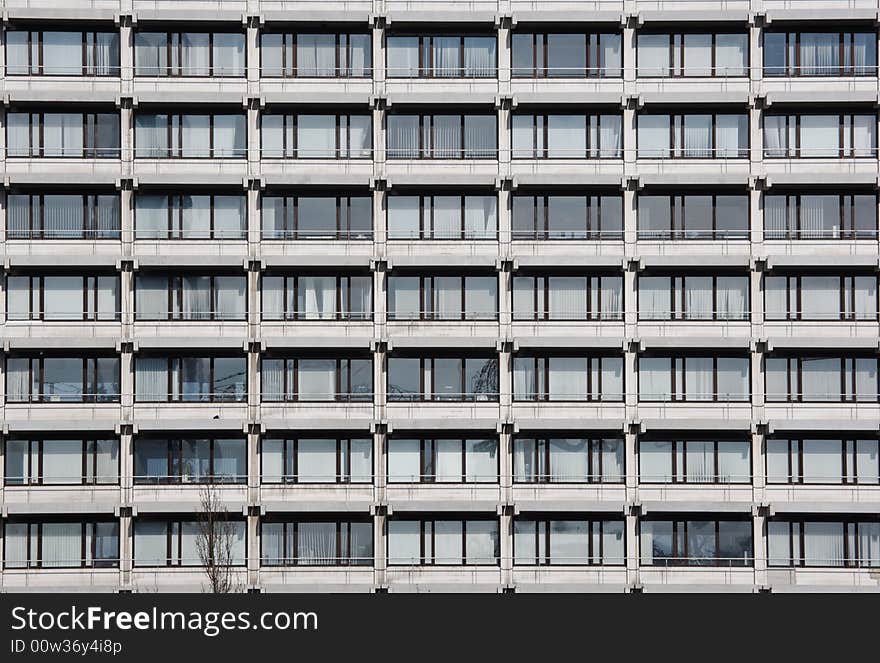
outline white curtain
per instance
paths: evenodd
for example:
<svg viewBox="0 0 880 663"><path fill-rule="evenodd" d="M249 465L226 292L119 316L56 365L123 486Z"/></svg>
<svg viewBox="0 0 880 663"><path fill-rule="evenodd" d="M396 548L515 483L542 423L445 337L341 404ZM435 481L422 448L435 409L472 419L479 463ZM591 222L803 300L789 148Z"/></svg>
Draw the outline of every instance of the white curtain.
<svg viewBox="0 0 880 663"><path fill-rule="evenodd" d="M854 279L854 284L853 307L856 319L862 320L877 319L877 279L874 277L855 276Z"/></svg>
<svg viewBox="0 0 880 663"><path fill-rule="evenodd" d="M670 36L666 34L638 34L637 51L639 76L668 76L670 67Z"/></svg>
<svg viewBox="0 0 880 663"><path fill-rule="evenodd" d="M495 239L497 223L497 198L493 196L475 196L467 195L464 200L465 214L464 223L465 239Z"/></svg>
<svg viewBox="0 0 880 663"><path fill-rule="evenodd" d="M135 201L135 230L137 239L157 239L168 236L168 196L156 195L137 195Z"/></svg>
<svg viewBox="0 0 880 663"><path fill-rule="evenodd" d="M874 522L860 522L858 525L858 553L859 565L863 567L876 567L880 566L880 523Z"/></svg>
<svg viewBox="0 0 880 663"><path fill-rule="evenodd" d="M475 276L473 277L465 277L465 298L464 305L465 313L468 319L485 320L495 319L498 311L497 294L498 281L496 276L481 277Z"/></svg>
<svg viewBox="0 0 880 663"><path fill-rule="evenodd" d="M83 37L81 32L64 32L44 31L42 36L43 60L43 68L41 73L45 75L78 76L82 74Z"/></svg>
<svg viewBox="0 0 880 663"><path fill-rule="evenodd" d="M450 159L462 157L461 117L457 115L434 115L432 118L433 158Z"/></svg>
<svg viewBox="0 0 880 663"><path fill-rule="evenodd" d="M672 474L673 442L661 441L642 440L639 445L639 464L640 480L649 483L668 483L672 481Z"/></svg>
<svg viewBox="0 0 880 663"><path fill-rule="evenodd" d="M582 401L588 398L587 378L588 359L583 357L550 357L549 362L548 389L549 399L559 401Z"/></svg>
<svg viewBox="0 0 880 663"><path fill-rule="evenodd" d="M291 394L285 392L285 364L284 360L276 359L267 359L263 358L261 362L261 400L272 402L282 401Z"/></svg>
<svg viewBox="0 0 880 663"><path fill-rule="evenodd" d="M765 231L770 239L775 239L783 238L795 228L791 222L788 201L788 196L782 195L764 196L764 217Z"/></svg>
<svg viewBox="0 0 880 663"><path fill-rule="evenodd" d="M548 158L567 159L581 159L586 158L587 140L586 115L547 115L547 154Z"/></svg>
<svg viewBox="0 0 880 663"><path fill-rule="evenodd" d="M843 475L841 441L837 440L812 440L806 439L802 441L803 465L803 483L825 484L842 483Z"/></svg>
<svg viewBox="0 0 880 663"><path fill-rule="evenodd" d="M245 119L243 115L225 114L227 115L216 115L212 118L214 122L213 131L213 156L217 158L239 158L244 157L246 152L245 137L246 133L245 126Z"/></svg>
<svg viewBox="0 0 880 663"><path fill-rule="evenodd" d="M872 157L876 155L876 136L877 118L873 115L852 115L853 129L853 147L852 156L857 157Z"/></svg>
<svg viewBox="0 0 880 663"><path fill-rule="evenodd" d="M211 151L211 119L209 115L195 115L187 114L182 116L182 129L181 156L186 157L202 158L214 156Z"/></svg>
<svg viewBox="0 0 880 663"><path fill-rule="evenodd" d="M638 117L637 124L638 154L639 158L647 158L670 157L670 115L655 115L643 114ZM691 140L697 140L695 135Z"/></svg>
<svg viewBox="0 0 880 663"><path fill-rule="evenodd" d="M387 73L390 78L414 78L419 76L419 37L408 37L394 36L387 38Z"/></svg>
<svg viewBox="0 0 880 663"><path fill-rule="evenodd" d="M312 320L319 319L334 319L336 312L336 297L337 293L336 282L336 277L320 276L302 276L298 278L299 318Z"/></svg>
<svg viewBox="0 0 880 663"><path fill-rule="evenodd" d="M716 152L714 156L718 158L732 158L745 157L748 145L748 117L740 114L720 114L715 116L716 128Z"/></svg>
<svg viewBox="0 0 880 663"><path fill-rule="evenodd" d="M372 439L367 438L363 439L354 439L350 440L350 480L354 483L372 483L373 473L372 453L373 447Z"/></svg>
<svg viewBox="0 0 880 663"><path fill-rule="evenodd" d="M688 482L693 483L712 483L715 479L714 442L690 440L686 442L686 477Z"/></svg>
<svg viewBox="0 0 880 663"><path fill-rule="evenodd" d="M30 31L26 30L10 30L6 31L6 69L7 75L26 75L31 72L31 68L29 54L29 37ZM37 63L34 63L35 70Z"/></svg>
<svg viewBox="0 0 880 663"><path fill-rule="evenodd" d="M387 142L389 158L418 158L420 154L419 148L420 144L419 137L419 117L412 115L398 115L390 114L387 119Z"/></svg>
<svg viewBox="0 0 880 663"><path fill-rule="evenodd" d="M461 294L462 283L460 277L436 277L432 280L434 284L433 309L434 318L442 320L456 320L460 318L462 314L462 307Z"/></svg>
<svg viewBox="0 0 880 663"><path fill-rule="evenodd" d="M215 76L239 77L244 75L245 63L245 39L242 33L213 33L213 72Z"/></svg>
<svg viewBox="0 0 880 663"><path fill-rule="evenodd" d="M813 33L803 32L799 34L801 75L808 76L837 76L840 72L840 63L839 56L840 50L838 33Z"/></svg>
<svg viewBox="0 0 880 663"><path fill-rule="evenodd" d="M80 566L82 559L82 525L78 523L42 523L42 566L47 568Z"/></svg>
<svg viewBox="0 0 880 663"><path fill-rule="evenodd" d="M564 483L585 482L589 480L588 455L587 439L567 438L548 439L550 456L550 464L549 473L551 481Z"/></svg>
<svg viewBox="0 0 880 663"><path fill-rule="evenodd" d="M512 118L512 159L530 159L539 157L538 147L535 142L536 138L534 128L535 117L533 115L515 114ZM539 137L542 132L538 132Z"/></svg>
<svg viewBox="0 0 880 663"><path fill-rule="evenodd" d="M790 477L789 462L790 457L789 440L785 439L769 439L766 444L767 479L768 483L789 483L793 481L793 477ZM792 471L797 472L797 467L796 463Z"/></svg>
<svg viewBox="0 0 880 663"><path fill-rule="evenodd" d="M842 523L834 522L805 522L803 525L804 549L803 553L806 566L844 566L844 531Z"/></svg>
<svg viewBox="0 0 880 663"><path fill-rule="evenodd" d="M82 277L52 276L44 276L43 281L43 312L46 320L81 320L83 315L83 281Z"/></svg>
<svg viewBox="0 0 880 663"><path fill-rule="evenodd" d="M713 312L713 281L712 277L706 277L688 276L684 278L685 286L684 294L685 302L685 310L687 319L702 320L711 320Z"/></svg>
<svg viewBox="0 0 880 663"><path fill-rule="evenodd" d="M297 534L298 544L297 559L300 564L313 565L332 565L336 563L336 535L337 523L298 522L297 527Z"/></svg>
<svg viewBox="0 0 880 663"><path fill-rule="evenodd" d="M348 75L355 77L371 77L371 39L370 35L349 35L349 63Z"/></svg>
<svg viewBox="0 0 880 663"><path fill-rule="evenodd" d="M205 320L211 318L211 277L203 276L183 276L182 281L182 318L188 320Z"/></svg>
<svg viewBox="0 0 880 663"><path fill-rule="evenodd" d="M841 213L839 196L835 195L801 195L800 200L800 209L801 239L838 237L841 229Z"/></svg>
<svg viewBox="0 0 880 663"><path fill-rule="evenodd" d="M821 157L827 159L833 159L838 157L840 145L840 118L836 115L800 115L800 157Z"/></svg>
<svg viewBox="0 0 880 663"><path fill-rule="evenodd" d="M464 77L494 77L496 69L496 59L497 39L493 37L464 37Z"/></svg>
<svg viewBox="0 0 880 663"><path fill-rule="evenodd" d="M623 399L623 360L619 357L604 357L600 359L593 359L594 381L595 385L595 377L596 363L601 360L601 393L597 394L594 385L594 393L591 395L595 398L598 395L602 400L609 401L619 401Z"/></svg>
<svg viewBox="0 0 880 663"><path fill-rule="evenodd" d="M439 565L461 565L463 558L462 531L463 522L459 520L453 521L443 521L439 520L434 522L434 562Z"/></svg>
<svg viewBox="0 0 880 663"><path fill-rule="evenodd" d="M718 400L725 400L742 401L747 400L750 392L749 381L749 359L743 358L718 357L716 361Z"/></svg>
<svg viewBox="0 0 880 663"><path fill-rule="evenodd" d="M396 565L406 564L411 565L421 564L421 545L420 520L401 520L391 519L388 523L388 550L389 564Z"/></svg>
<svg viewBox="0 0 880 663"><path fill-rule="evenodd" d="M97 75L118 75L119 65L119 36L115 33L97 33L95 43L94 73Z"/></svg>
<svg viewBox="0 0 880 663"><path fill-rule="evenodd" d="M640 357L639 362L639 396L642 401L671 401L672 384L671 375L671 358L662 358Z"/></svg>
<svg viewBox="0 0 880 663"><path fill-rule="evenodd" d="M135 520L134 525L134 566L165 566L167 557L167 523L160 521L153 521Z"/></svg>
<svg viewBox="0 0 880 663"><path fill-rule="evenodd" d="M585 320L587 316L587 277L548 277L548 287L549 291L548 312L549 318L555 320Z"/></svg>
<svg viewBox="0 0 880 663"><path fill-rule="evenodd" d="M601 277L600 298L601 315L604 320L612 319L617 320L622 319L623 315L622 288L622 277Z"/></svg>
<svg viewBox="0 0 880 663"><path fill-rule="evenodd" d="M840 276L801 276L801 311L804 319L821 320L826 321L840 319L841 313L840 297L841 281Z"/></svg>
<svg viewBox="0 0 880 663"><path fill-rule="evenodd" d="M462 461L462 440L454 439L456 440L449 439L445 440L435 440L436 465L434 469L437 482L444 482L461 483L463 472Z"/></svg>
<svg viewBox="0 0 880 663"><path fill-rule="evenodd" d="M689 76L707 77L712 75L712 34L684 34L684 75Z"/></svg>
<svg viewBox="0 0 880 663"><path fill-rule="evenodd" d="M302 77L333 77L337 76L336 65L336 34L311 34L301 33L296 35L297 47L297 76Z"/></svg>
<svg viewBox="0 0 880 663"><path fill-rule="evenodd" d="M300 114L297 118L297 157L302 158L336 158L336 115L320 115Z"/></svg>
<svg viewBox="0 0 880 663"><path fill-rule="evenodd" d="M298 439L297 458L298 466L297 477L298 481L308 483L334 483L336 479L337 456L335 439L302 439Z"/></svg>
<svg viewBox="0 0 880 663"><path fill-rule="evenodd" d="M771 115L764 115L763 119L764 149L766 157L783 157L788 156L788 143L787 122L788 116L782 115L775 116Z"/></svg>
<svg viewBox="0 0 880 663"><path fill-rule="evenodd" d="M514 357L514 371L513 375L514 383L514 400L533 400L536 398L535 387L535 362L534 358L528 357Z"/></svg>
<svg viewBox="0 0 880 663"><path fill-rule="evenodd" d="M464 158L491 158L497 156L497 123L495 115L465 115L464 120Z"/></svg>
<svg viewBox="0 0 880 663"><path fill-rule="evenodd" d="M745 76L747 73L746 69L748 48L748 34L715 34L715 76L732 77Z"/></svg>
<svg viewBox="0 0 880 663"><path fill-rule="evenodd" d="M420 198L416 196L389 196L387 200L388 234L390 239L418 239L420 234Z"/></svg>
<svg viewBox="0 0 880 663"><path fill-rule="evenodd" d="M45 156L79 157L83 156L83 115L79 113L46 113L43 117L43 144Z"/></svg>
<svg viewBox="0 0 880 663"><path fill-rule="evenodd" d="M213 200L214 228L214 237L221 239L245 239L245 197L238 195L214 195Z"/></svg>
<svg viewBox="0 0 880 663"><path fill-rule="evenodd" d="M455 239L461 236L461 196L433 196L432 218L432 239Z"/></svg>
<svg viewBox="0 0 880 663"><path fill-rule="evenodd" d="M622 123L620 115L601 115L599 118L600 125L599 130L599 147L598 156L601 158L617 158L621 157L622 142L621 131ZM596 156L595 146L591 151L591 156Z"/></svg>
<svg viewBox="0 0 880 663"><path fill-rule="evenodd" d="M686 398L691 401L712 400L714 392L713 383L714 371L712 358L696 357L687 357L685 360L685 378Z"/></svg>
<svg viewBox="0 0 880 663"><path fill-rule="evenodd" d="M684 156L692 158L711 158L715 156L712 151L712 115L705 115L689 114L683 116L684 128Z"/></svg>
<svg viewBox="0 0 880 663"><path fill-rule="evenodd" d="M42 442L43 447L42 464L43 484L75 484L80 483L82 476L82 442L78 440L59 440L47 439Z"/></svg>
<svg viewBox="0 0 880 663"><path fill-rule="evenodd" d="M351 158L369 158L372 153L372 120L370 116L366 115L351 115L347 117L349 130L349 146L347 152L344 156Z"/></svg>
<svg viewBox="0 0 880 663"><path fill-rule="evenodd" d="M801 360L802 390L804 401L838 401L841 397L841 363L839 358L813 358L806 357Z"/></svg>
<svg viewBox="0 0 880 663"><path fill-rule="evenodd" d="M137 357L135 365L135 396L137 401L148 402L165 401L168 397L168 359L160 357Z"/></svg>
<svg viewBox="0 0 880 663"><path fill-rule="evenodd" d="M670 277L662 276L640 276L638 280L639 318L646 320L657 320L670 319L672 309Z"/></svg>
<svg viewBox="0 0 880 663"><path fill-rule="evenodd" d="M388 445L388 468L389 482L421 482L420 440L412 439L390 439Z"/></svg>
<svg viewBox="0 0 880 663"><path fill-rule="evenodd" d="M867 75L876 72L877 54L876 34L872 33L855 33L853 36L853 59L854 73L857 75Z"/></svg>
<svg viewBox="0 0 880 663"><path fill-rule="evenodd" d="M456 77L460 76L460 41L459 37L433 37L433 76L438 77Z"/></svg>
<svg viewBox="0 0 880 663"><path fill-rule="evenodd" d="M420 277L393 276L388 277L388 300L389 318L394 319L418 319L421 311L420 292Z"/></svg>
<svg viewBox="0 0 880 663"><path fill-rule="evenodd" d="M497 563L498 539L498 521L483 521L471 520L466 522L466 533L465 537L466 551L465 564L493 564Z"/></svg>
<svg viewBox="0 0 880 663"><path fill-rule="evenodd" d="M6 382L7 400L11 402L16 402L27 401L30 396L31 383L29 369L31 360L26 358L9 357L6 361Z"/></svg>
<svg viewBox="0 0 880 663"><path fill-rule="evenodd" d="M621 36L618 34L602 34L600 37L599 54L600 62L600 70L598 75L604 77L616 78L622 75L621 65L622 61L621 50Z"/></svg>
<svg viewBox="0 0 880 663"><path fill-rule="evenodd" d="M491 483L497 481L498 473L498 462L497 458L498 448L497 439L466 439L465 443L465 468L466 474L465 478L466 482Z"/></svg>
<svg viewBox="0 0 880 663"><path fill-rule="evenodd" d="M246 281L244 277L233 276L215 277L215 301L214 305L215 317L224 320L243 320L245 315Z"/></svg>
<svg viewBox="0 0 880 663"><path fill-rule="evenodd" d="M182 56L181 67L183 76L208 76L210 73L210 35L207 33L181 33Z"/></svg>
<svg viewBox="0 0 880 663"><path fill-rule="evenodd" d="M336 396L336 359L302 359L298 361L299 379L299 399L307 401L333 401Z"/></svg>
<svg viewBox="0 0 880 663"><path fill-rule="evenodd" d="M751 479L751 464L750 443L746 441L718 441L718 476L720 481L728 483L749 483Z"/></svg>
<svg viewBox="0 0 880 663"><path fill-rule="evenodd" d="M718 276L716 280L716 287L717 315L719 319L728 320L742 320L747 318L748 312L746 304L748 300L749 284L749 278L738 276Z"/></svg>

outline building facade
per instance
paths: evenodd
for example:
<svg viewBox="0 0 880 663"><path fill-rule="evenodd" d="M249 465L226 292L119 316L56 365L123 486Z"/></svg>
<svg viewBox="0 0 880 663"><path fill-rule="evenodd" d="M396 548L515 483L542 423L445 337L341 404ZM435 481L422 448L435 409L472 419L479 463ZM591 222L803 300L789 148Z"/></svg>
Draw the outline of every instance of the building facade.
<svg viewBox="0 0 880 663"><path fill-rule="evenodd" d="M588 591L878 591L880 587L880 316L878 306L878 9L877 0L444 0L68 0L3 1L2 218L2 564L0 591L200 591L205 583L197 542L202 501L209 492L225 505L239 587L252 591Z"/></svg>

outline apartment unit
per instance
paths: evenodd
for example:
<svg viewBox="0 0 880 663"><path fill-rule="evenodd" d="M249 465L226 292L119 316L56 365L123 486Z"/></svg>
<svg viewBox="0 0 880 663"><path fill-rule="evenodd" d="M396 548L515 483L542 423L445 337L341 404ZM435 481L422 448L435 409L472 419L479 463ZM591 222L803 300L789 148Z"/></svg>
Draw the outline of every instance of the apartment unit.
<svg viewBox="0 0 880 663"><path fill-rule="evenodd" d="M2 310L2 563L0 591L199 591L205 583L196 542L203 493L210 488L230 520L237 582L248 591L769 592L880 591L880 310L878 306L878 5L876 0L320 0L7 0L3 1L0 230Z"/></svg>

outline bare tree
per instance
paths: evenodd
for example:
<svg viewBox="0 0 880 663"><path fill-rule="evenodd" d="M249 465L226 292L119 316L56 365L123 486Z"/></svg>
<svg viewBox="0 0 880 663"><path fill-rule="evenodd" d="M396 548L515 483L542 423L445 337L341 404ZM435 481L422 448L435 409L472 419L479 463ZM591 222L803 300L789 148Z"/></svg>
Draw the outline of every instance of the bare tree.
<svg viewBox="0 0 880 663"><path fill-rule="evenodd" d="M200 490L200 510L198 518L198 532L196 542L200 563L208 579L210 593L218 594L233 593L241 590L234 565L236 533L228 510L221 501L219 491L210 483Z"/></svg>

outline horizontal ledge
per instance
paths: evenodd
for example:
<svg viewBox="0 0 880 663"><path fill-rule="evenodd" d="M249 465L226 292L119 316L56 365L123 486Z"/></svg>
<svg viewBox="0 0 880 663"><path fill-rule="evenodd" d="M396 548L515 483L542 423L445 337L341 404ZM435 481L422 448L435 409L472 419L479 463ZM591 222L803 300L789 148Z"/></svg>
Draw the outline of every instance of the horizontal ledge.
<svg viewBox="0 0 880 663"><path fill-rule="evenodd" d="M840 350L880 350L880 342L877 338L852 336L840 337L831 336L789 337L771 337L767 338L767 347L769 351L781 349L821 349Z"/></svg>
<svg viewBox="0 0 880 663"><path fill-rule="evenodd" d="M431 266L438 267L479 267L495 269L499 258L497 254L484 253L455 255L396 255L392 253L386 257L388 269L401 268L418 268Z"/></svg>
<svg viewBox="0 0 880 663"><path fill-rule="evenodd" d="M215 5L208 11L199 11L183 9L168 9L140 10L133 13L132 17L135 24L141 21L182 22L225 22L236 21L240 23L244 20L245 13L232 10L221 10Z"/></svg>
<svg viewBox="0 0 880 663"><path fill-rule="evenodd" d="M138 255L133 257L138 268L163 267L204 267L235 268L243 270L248 257L244 254L238 255Z"/></svg>
<svg viewBox="0 0 880 663"><path fill-rule="evenodd" d="M441 187L445 188L456 187L493 187L493 194L498 185L496 172L463 173L455 171L446 173L439 169L429 168L423 172L403 173L394 174L392 165L392 172L387 176L386 185L389 190L401 187Z"/></svg>
<svg viewBox="0 0 880 663"><path fill-rule="evenodd" d="M3 262L13 268L30 268L34 267L45 268L74 267L116 267L122 258L121 254L109 254L101 253L72 255L65 253L59 253L42 255L9 255L3 256Z"/></svg>
<svg viewBox="0 0 880 663"><path fill-rule="evenodd" d="M297 186L310 186L331 187L335 186L370 187L373 181L371 165L368 165L364 173L350 172L340 172L334 168L323 170L316 168L299 170L287 173L262 173L261 178L261 184L270 187Z"/></svg>
<svg viewBox="0 0 880 663"><path fill-rule="evenodd" d="M167 500L143 501L134 506L132 515L136 517L146 514L175 513L198 513L202 511L201 499L198 493L193 495L193 500ZM227 509L231 515L246 514L247 508L246 502L239 500L224 500L221 495L220 500L223 507Z"/></svg>
<svg viewBox="0 0 880 663"><path fill-rule="evenodd" d="M103 21L115 21L118 12L114 9L89 7L69 8L58 7L48 8L21 6L4 6L4 13L9 20L40 20L44 19L61 20L73 20L94 22Z"/></svg>
<svg viewBox="0 0 880 663"><path fill-rule="evenodd" d="M388 433L405 431L426 430L442 430L451 431L466 430L470 431L478 430L498 432L499 420L492 418L472 418L464 420L449 418L427 418L405 419L392 419L388 421Z"/></svg>
<svg viewBox="0 0 880 663"><path fill-rule="evenodd" d="M528 348L581 348L586 349L590 348L623 350L625 341L624 337L582 335L574 336L517 336L513 337L514 350Z"/></svg>
<svg viewBox="0 0 880 663"><path fill-rule="evenodd" d="M370 582L322 583L289 581L271 582L262 581L260 587L261 593L282 593L295 594L299 593L310 594L338 594L371 593L375 592L375 586ZM263 567L261 574L262 579L270 575L275 571L270 567ZM372 566L364 568L366 575L372 576ZM279 567L278 571L283 578L285 569Z"/></svg>
<svg viewBox="0 0 880 663"><path fill-rule="evenodd" d="M115 432L120 422L116 419L106 419L108 420L77 418L79 419L57 419L28 420L20 421L7 419L4 424L4 429L10 433L47 432L76 432L99 431Z"/></svg>
<svg viewBox="0 0 880 663"><path fill-rule="evenodd" d="M720 582L716 584L706 583L684 583L680 584L656 583L652 583L644 581L645 576L643 576L642 589L643 593L685 593L689 594L698 593L755 593L757 589L755 585L748 583L726 583ZM753 572L753 568L743 569L749 572ZM677 568L686 573L688 569Z"/></svg>
<svg viewBox="0 0 880 663"><path fill-rule="evenodd" d="M609 513L624 514L624 500L559 500L542 498L535 500L516 500L514 504L514 513L529 512L543 512L547 511L577 513Z"/></svg>
<svg viewBox="0 0 880 663"><path fill-rule="evenodd" d="M118 86L113 88L101 86L89 87L85 85L79 85L67 83L55 83L40 89L6 89L5 93L8 97L11 104L44 103L96 103L115 104L120 96L120 90Z"/></svg>
<svg viewBox="0 0 880 663"><path fill-rule="evenodd" d="M445 348L452 349L463 349L474 348L485 349L489 348L496 349L500 340L493 336L480 337L476 336L420 336L390 336L387 341L389 350L416 348L439 349Z"/></svg>
<svg viewBox="0 0 880 663"><path fill-rule="evenodd" d="M812 88L808 90L774 91L766 91L766 98L768 105L783 103L807 104L812 103L820 104L831 103L869 103L876 104L878 100L878 94L876 90L837 90L839 91Z"/></svg>
<svg viewBox="0 0 880 663"><path fill-rule="evenodd" d="M622 256L596 256L580 254L570 255L533 255L513 256L514 269L518 269L538 267L542 268L555 267L577 267L592 268L596 267L622 269L628 259Z"/></svg>
<svg viewBox="0 0 880 663"><path fill-rule="evenodd" d="M880 501L871 502L849 501L842 501L838 503L827 501L801 501L793 502L771 501L769 506L771 515L784 513L829 514L867 514L874 515L880 512Z"/></svg>
<svg viewBox="0 0 880 663"><path fill-rule="evenodd" d="M292 8L282 11L265 10L260 13L267 23L278 22L290 23L295 22L312 22L345 23L351 24L356 23L368 23L372 17L369 11L343 10L334 10L302 9Z"/></svg>
<svg viewBox="0 0 880 663"><path fill-rule="evenodd" d="M133 101L136 107L145 104L149 105L168 104L219 104L226 105L233 104L243 106L247 103L247 83L246 79L240 79L241 90L228 92L218 91L211 92L205 91L196 91L190 86L176 86L164 85L160 91L144 89L149 84L135 80L133 87Z"/></svg>
<svg viewBox="0 0 880 663"><path fill-rule="evenodd" d="M18 503L6 501L3 508L4 515L18 515L65 514L114 514L121 504L117 501L92 501L86 502L74 501L50 502L42 503L38 502Z"/></svg>
<svg viewBox="0 0 880 663"><path fill-rule="evenodd" d="M584 583L561 581L554 581L549 576L545 581L535 583L525 582L515 584L515 593L528 594L567 593L601 594L610 593L627 593L629 587L623 583ZM514 577L516 574L516 569L514 569Z"/></svg>
<svg viewBox="0 0 880 663"><path fill-rule="evenodd" d="M245 420L230 418L226 419L174 418L139 419L135 417L133 424L136 432L189 430L200 431L235 431L244 434L246 424Z"/></svg>
<svg viewBox="0 0 880 663"><path fill-rule="evenodd" d="M722 501L689 501L667 500L660 500L656 501L642 501L641 506L643 514L658 513L741 513L751 515L754 504L750 502Z"/></svg>
<svg viewBox="0 0 880 663"><path fill-rule="evenodd" d="M646 104L666 104L685 105L689 103L700 104L733 104L744 105L749 103L749 92L748 83L744 81L744 88L740 91L724 91L702 90L700 94L696 95L691 91L642 91L639 95L640 100Z"/></svg>
<svg viewBox="0 0 880 663"><path fill-rule="evenodd" d="M643 349L655 349L676 348L687 349L692 348L696 349L739 350L747 350L751 348L752 339L748 336L718 336L714 337L704 336L662 336L660 337L640 337L640 344Z"/></svg>
<svg viewBox="0 0 880 663"><path fill-rule="evenodd" d="M493 500L429 500L409 499L398 501L393 500L389 501L389 510L390 514L402 513L465 512L479 512L497 514L498 502Z"/></svg>
<svg viewBox="0 0 880 663"><path fill-rule="evenodd" d="M319 513L325 512L354 513L370 513L374 503L367 500L356 500L339 498L334 500L312 501L293 500L273 501L261 501L261 513L294 513L298 512Z"/></svg>
<svg viewBox="0 0 880 663"><path fill-rule="evenodd" d="M116 336L98 337L80 337L73 335L50 337L31 336L27 337L7 337L3 339L4 346L11 350L58 350L62 349L81 350L95 349L100 350L116 350L122 339Z"/></svg>
<svg viewBox="0 0 880 663"><path fill-rule="evenodd" d="M685 254L683 255L647 255L638 257L640 267L655 268L677 267L694 268L704 268L708 265L718 268L741 268L748 269L751 265L751 258L748 254L738 255L709 255Z"/></svg>
<svg viewBox="0 0 880 663"><path fill-rule="evenodd" d="M464 6L452 7L448 10L401 10L388 12L386 16L387 24L398 23L431 23L436 22L495 23L497 16L494 12L474 10L466 5Z"/></svg>
<svg viewBox="0 0 880 663"><path fill-rule="evenodd" d="M388 587L388 591L395 594L414 593L468 594L493 593L501 593L502 585L490 583L472 583L468 582L450 583L396 583L392 581ZM388 565L387 575L393 578L395 569L394 565ZM435 567L442 570L442 567Z"/></svg>
<svg viewBox="0 0 880 663"><path fill-rule="evenodd" d="M619 173L590 173L581 171L577 172L552 172L552 165L547 163L547 167L551 172L539 173L525 173L513 174L513 188L524 187L567 186L602 186L622 188L623 184L623 170Z"/></svg>
<svg viewBox="0 0 880 663"><path fill-rule="evenodd" d="M621 90L617 92L572 91L568 92L538 91L532 92L528 91L514 92L513 97L513 103L515 107L521 105L539 105L544 106L560 104L571 105L621 105L625 98L622 91L623 83L621 79L620 84Z"/></svg>
<svg viewBox="0 0 880 663"><path fill-rule="evenodd" d="M448 89L441 92L424 92L420 91L408 92L399 92L393 91L394 82L399 79L392 78L385 84L392 87L392 91L388 92L387 101L390 108L400 105L414 105L441 106L446 104L465 105L496 105L497 95L494 91L484 92ZM485 83L495 88L497 84L494 79L488 78ZM477 84L482 79L476 79Z"/></svg>
<svg viewBox="0 0 880 663"><path fill-rule="evenodd" d="M49 186L84 185L101 187L117 186L122 175L122 171L118 164L108 163L109 169L102 168L87 172L75 172L71 170L65 172L39 171L40 164L33 161L27 167L37 169L30 172L19 173L6 171L4 175L5 186Z"/></svg>
<svg viewBox="0 0 880 663"><path fill-rule="evenodd" d="M676 419L671 418L642 419L640 428L641 432L660 431L735 431L750 432L756 424L749 419L694 418L689 417Z"/></svg>
<svg viewBox="0 0 880 663"><path fill-rule="evenodd" d="M193 168L189 168L186 172L181 172L177 163L172 160L168 160L171 167L158 173L146 172L139 172L139 167L137 163L134 164L134 184L135 188L145 185L168 186L196 186L229 187L237 188L244 192L247 185L246 166L242 163L241 174L236 174L209 172L192 172Z"/></svg>
<svg viewBox="0 0 880 663"><path fill-rule="evenodd" d="M549 10L533 11L526 10L513 12L512 17L514 25L518 23L559 23L563 24L574 23L609 23L622 24L626 16L620 12L599 10L595 11L572 9L563 11L548 9Z"/></svg>
<svg viewBox="0 0 880 663"><path fill-rule="evenodd" d="M370 104L372 88L369 79L365 79L365 91L340 92L310 91L298 91L294 94L282 92L264 92L261 96L261 101L268 105L319 105L323 106L344 105L361 105L366 106Z"/></svg>
<svg viewBox="0 0 880 663"><path fill-rule="evenodd" d="M778 431L833 432L847 431L856 432L876 432L880 427L880 418L855 420L849 419L835 419L831 418L815 419L805 418L791 419L771 418L768 422L768 432L771 434Z"/></svg>
<svg viewBox="0 0 880 663"><path fill-rule="evenodd" d="M813 255L768 255L766 259L768 269L792 267L826 267L835 269L857 267L871 268L877 270L880 266L880 258L876 255L831 255L827 254Z"/></svg>
<svg viewBox="0 0 880 663"><path fill-rule="evenodd" d="M153 336L140 336L136 333L132 340L135 345L135 351L158 349L202 349L210 351L215 349L234 350L243 351L248 340L246 336L207 336L203 337L193 336L180 337L172 336L167 337ZM212 323L206 321L208 325ZM134 329L137 330L137 324Z"/></svg>
<svg viewBox="0 0 880 663"><path fill-rule="evenodd" d="M301 418L293 417L280 417L274 418L270 417L261 419L262 428L266 431L309 430L334 431L371 431L375 426L376 422L372 419L360 418L305 417Z"/></svg>
<svg viewBox="0 0 880 663"><path fill-rule="evenodd" d="M346 255L326 253L311 255L302 254L294 255L283 255L279 256L265 255L259 258L266 268L284 267L325 267L329 266L346 267L355 267L370 268L373 259L371 255Z"/></svg>
<svg viewBox="0 0 880 663"><path fill-rule="evenodd" d="M719 10L692 10L676 8L672 10L643 10L638 12L639 22L668 22L672 20L676 21L707 22L732 22L747 23L750 17L748 9L734 10L729 9ZM745 0L742 4L748 4Z"/></svg>
<svg viewBox="0 0 880 663"><path fill-rule="evenodd" d="M837 170L810 172L796 172L774 173L772 160L764 161L764 166L767 171L765 183L768 188L780 186L801 185L827 185L830 177L834 179L835 184L860 185L878 186L878 176L876 172L841 172Z"/></svg>
<svg viewBox="0 0 880 663"><path fill-rule="evenodd" d="M328 336L291 336L265 337L261 339L267 349L280 348L348 348L370 349L375 340L371 337L345 336Z"/></svg>
<svg viewBox="0 0 880 663"><path fill-rule="evenodd" d="M514 430L518 432L527 431L542 431L549 430L582 431L596 430L623 431L626 421L622 418L605 418L601 419L581 418L540 418L528 419L514 418Z"/></svg>
<svg viewBox="0 0 880 663"><path fill-rule="evenodd" d="M642 173L638 175L639 186L690 186L704 184L726 186L735 185L748 186L750 179L747 165L741 173L725 173L706 171L687 173Z"/></svg>

